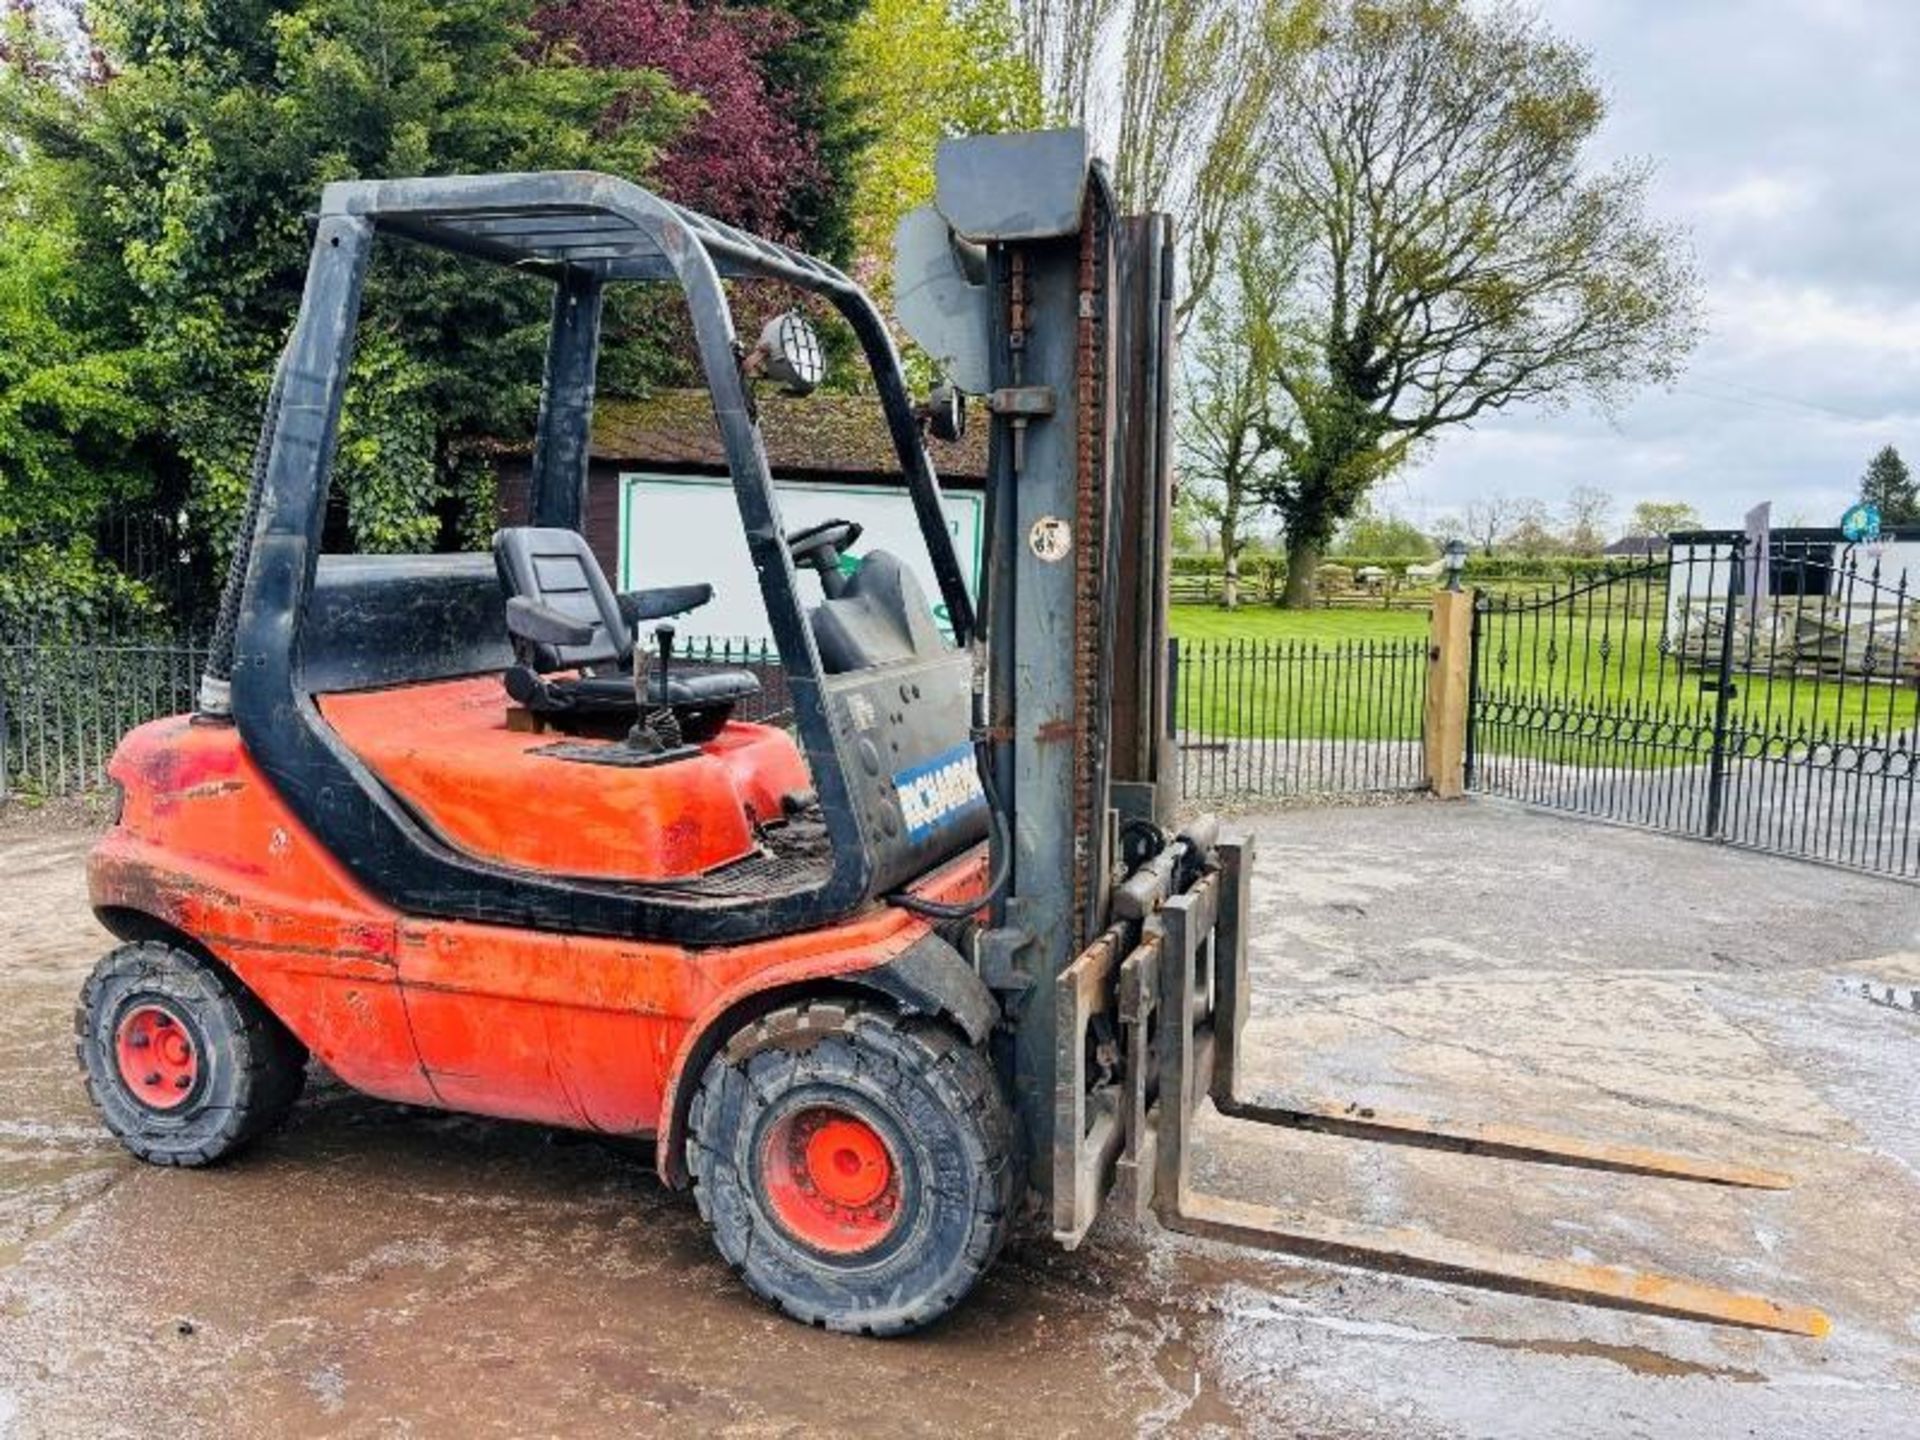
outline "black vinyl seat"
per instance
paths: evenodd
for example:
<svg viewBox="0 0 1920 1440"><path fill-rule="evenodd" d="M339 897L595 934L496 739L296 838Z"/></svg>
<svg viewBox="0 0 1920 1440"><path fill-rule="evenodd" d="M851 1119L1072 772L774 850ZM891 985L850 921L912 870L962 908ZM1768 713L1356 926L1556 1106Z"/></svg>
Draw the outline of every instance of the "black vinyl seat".
<svg viewBox="0 0 1920 1440"><path fill-rule="evenodd" d="M492 552L507 597L524 597L584 628L590 637L580 644L553 644L513 637L517 663L506 672L504 683L513 700L565 729L571 721L585 725L632 722L638 714L632 674L635 626L693 609L712 598L710 584L615 594L582 535L565 528L509 527L495 533ZM748 671L731 670L662 676L657 670L649 675L649 704L671 707L688 742L698 743L718 733L739 701L760 693L760 680ZM577 670L579 675L550 679L552 671Z"/></svg>

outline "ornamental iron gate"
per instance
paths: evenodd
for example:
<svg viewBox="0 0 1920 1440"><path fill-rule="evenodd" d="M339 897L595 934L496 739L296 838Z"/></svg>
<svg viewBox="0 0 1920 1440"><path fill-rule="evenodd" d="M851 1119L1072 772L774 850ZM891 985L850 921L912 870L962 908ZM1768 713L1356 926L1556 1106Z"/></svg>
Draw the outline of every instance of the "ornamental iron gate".
<svg viewBox="0 0 1920 1440"><path fill-rule="evenodd" d="M1916 833L1916 704L1920 699L1920 618L1903 555L1920 545L1852 546L1833 531L1777 531L1756 563L1742 532L1694 532L1674 536L1665 557L1525 596L1482 593L1475 602L1466 781L1474 791L1907 879L1920 879L1920 833Z"/></svg>
<svg viewBox="0 0 1920 1440"><path fill-rule="evenodd" d="M1181 794L1191 802L1230 803L1243 799L1344 795L1417 790L1426 784L1423 730L1429 663L1427 639L1400 637L1349 641L1265 640L1170 640L1172 726L1178 741Z"/></svg>

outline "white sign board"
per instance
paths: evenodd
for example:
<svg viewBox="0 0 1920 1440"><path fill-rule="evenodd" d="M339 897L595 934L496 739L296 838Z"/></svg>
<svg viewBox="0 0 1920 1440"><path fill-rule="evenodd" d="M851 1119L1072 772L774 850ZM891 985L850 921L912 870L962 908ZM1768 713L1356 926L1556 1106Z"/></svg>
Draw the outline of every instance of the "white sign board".
<svg viewBox="0 0 1920 1440"><path fill-rule="evenodd" d="M772 644L772 637L756 572L749 554L732 482L724 478L630 473L621 475L619 587L622 591L706 582L715 586L714 600L678 621L683 636ZM848 520L864 527L855 555L885 550L899 558L919 580L942 632L952 632L906 487L775 480L781 523L788 533L829 520ZM947 490L942 500L953 544L971 593L978 594L983 538L983 496ZM803 595L816 593L814 581L802 574Z"/></svg>
<svg viewBox="0 0 1920 1440"><path fill-rule="evenodd" d="M1749 612L1749 623L1757 627L1760 623L1760 605L1770 592L1769 582L1774 556L1771 541L1771 501L1757 505L1747 513L1744 520L1746 539L1745 585Z"/></svg>

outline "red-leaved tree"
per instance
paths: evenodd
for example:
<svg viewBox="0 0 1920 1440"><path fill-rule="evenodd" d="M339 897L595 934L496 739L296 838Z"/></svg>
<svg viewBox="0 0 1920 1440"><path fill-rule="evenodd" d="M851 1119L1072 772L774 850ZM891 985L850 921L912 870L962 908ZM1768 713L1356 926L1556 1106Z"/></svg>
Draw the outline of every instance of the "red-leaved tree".
<svg viewBox="0 0 1920 1440"><path fill-rule="evenodd" d="M564 0L541 9L534 24L546 43L570 45L585 63L601 68L658 70L681 92L703 100L706 110L670 146L650 180L672 199L764 235L793 238L787 202L796 189L818 181L820 172L813 139L790 120L784 97L769 88L763 72L763 57L792 38L795 22L777 10L755 6L731 7L694 0Z"/></svg>

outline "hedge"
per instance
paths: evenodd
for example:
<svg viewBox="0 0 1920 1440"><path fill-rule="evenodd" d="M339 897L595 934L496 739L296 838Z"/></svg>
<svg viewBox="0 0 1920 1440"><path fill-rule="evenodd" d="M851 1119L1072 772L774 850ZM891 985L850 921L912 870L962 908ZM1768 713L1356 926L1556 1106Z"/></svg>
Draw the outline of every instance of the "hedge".
<svg viewBox="0 0 1920 1440"><path fill-rule="evenodd" d="M1562 556L1531 558L1497 555L1469 555L1464 570L1465 581L1541 581L1595 578L1642 562L1623 562L1595 556ZM1340 554L1326 557L1326 562L1355 570L1376 566L1399 577L1409 566L1429 564L1437 557L1369 557ZM1172 559L1172 574L1177 577L1221 579L1224 565L1216 554L1177 554ZM1262 555L1243 557L1239 566L1241 582L1246 585L1269 574L1283 578L1287 569L1284 557Z"/></svg>

